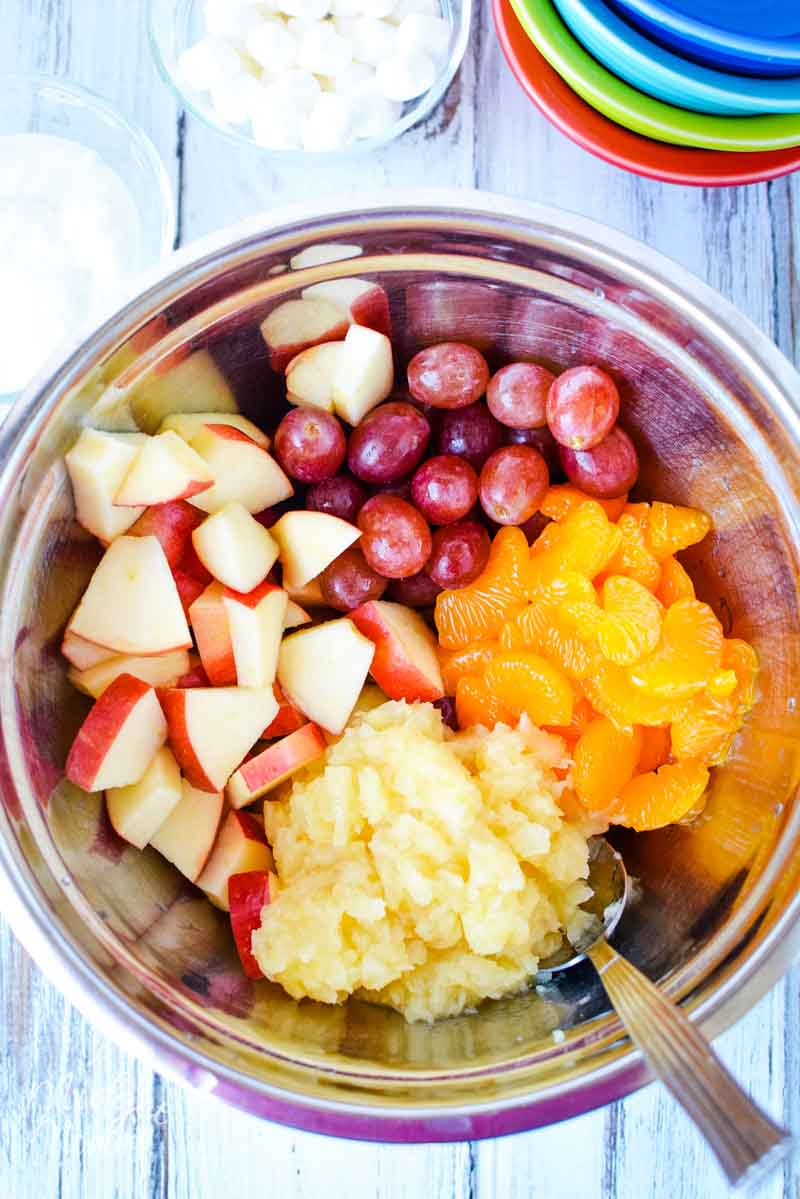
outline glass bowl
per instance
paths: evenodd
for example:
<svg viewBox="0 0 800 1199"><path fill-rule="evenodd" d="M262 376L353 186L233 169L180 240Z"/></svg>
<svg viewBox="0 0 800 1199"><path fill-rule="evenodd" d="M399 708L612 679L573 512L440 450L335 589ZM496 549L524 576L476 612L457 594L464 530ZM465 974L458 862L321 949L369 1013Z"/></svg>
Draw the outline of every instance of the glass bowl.
<svg viewBox="0 0 800 1199"><path fill-rule="evenodd" d="M62 456L85 422L123 428L140 412L142 380L156 372L160 386L189 353L214 359L249 417L269 422L280 409L284 381L269 368L258 325L274 306L320 280L357 276L378 280L389 295L399 370L421 345L452 337L474 342L496 364L525 357L558 368L589 360L611 368L623 389L626 421L642 455L642 494L700 506L714 517L715 534L685 554L700 596L712 604L727 633L750 640L761 658L760 696L725 765L716 772L706 810L696 822L616 840L641 891L615 933L615 943L713 1035L742 1015L788 966L800 946L800 711L800 378L771 342L709 287L646 246L581 217L496 196L415 191L353 205L312 205L276 211L182 252L141 284L140 293L24 395L0 436L0 879L0 902L19 937L61 990L120 1044L147 1055L159 1069L263 1117L342 1136L404 1141L458 1140L511 1132L566 1118L619 1097L647 1081L647 1070L609 1007L595 972L585 963L558 979L434 1026L406 1024L396 1012L354 1001L338 1008L291 1000L277 985L249 982L240 971L227 920L152 850L140 853L116 839L99 796L87 796L62 780L66 751L88 703L70 688L58 649L64 625L98 557L98 546L76 525Z"/></svg>
<svg viewBox="0 0 800 1199"><path fill-rule="evenodd" d="M379 149L428 116L444 96L464 57L469 36L473 0L441 0L442 15L451 24L451 37L448 55L435 82L428 91L406 104L399 120L382 136L359 139L339 149L322 151L290 150L273 150L261 145L240 127L221 120L211 107L206 94L189 88L183 79L178 64L180 54L201 38L205 31L200 0L148 0L147 16L151 45L158 68L182 105L205 124L240 143L252 146L276 160L288 162L318 161L322 164Z"/></svg>
<svg viewBox="0 0 800 1199"><path fill-rule="evenodd" d="M95 151L125 184L139 214L139 241L132 269L135 275L172 252L176 231L176 219L171 186L164 166L153 144L143 131L120 114L104 99L73 82L41 75L12 75L0 77L0 92L4 100L0 110L0 135L38 133L74 141ZM12 403L13 395L0 396L0 405Z"/></svg>

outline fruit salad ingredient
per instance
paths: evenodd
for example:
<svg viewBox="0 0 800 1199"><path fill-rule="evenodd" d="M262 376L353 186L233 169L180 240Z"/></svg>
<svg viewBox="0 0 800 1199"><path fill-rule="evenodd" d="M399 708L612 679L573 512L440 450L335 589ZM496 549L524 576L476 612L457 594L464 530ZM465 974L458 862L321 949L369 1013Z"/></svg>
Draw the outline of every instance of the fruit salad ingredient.
<svg viewBox="0 0 800 1199"><path fill-rule="evenodd" d="M283 468L290 477L302 483L318 483L334 476L344 460L346 449L345 435L340 423L333 415L315 408L296 407L290 410L282 419L275 432L274 447L277 458Z"/></svg>
<svg viewBox="0 0 800 1199"><path fill-rule="evenodd" d="M430 438L430 425L419 409L408 403L398 401L383 404L369 412L350 435L348 446L348 467L355 476L368 483L390 483L402 478L411 472L421 460Z"/></svg>
<svg viewBox="0 0 800 1199"><path fill-rule="evenodd" d="M556 377L545 368L533 363L512 363L500 369L490 380L486 397L489 410L498 421L509 428L534 429L544 426L547 420L546 411L548 393Z"/></svg>
<svg viewBox="0 0 800 1199"><path fill-rule="evenodd" d="M583 450L562 446L560 452L561 463L567 476L572 483L590 495L602 498L613 498L629 491L637 480L639 471L638 455L631 439L619 426L615 426L603 440L591 448Z"/></svg>
<svg viewBox="0 0 800 1199"><path fill-rule="evenodd" d="M449 650L461 648L473 642L497 636L509 615L523 606L529 559L528 545L524 535L518 528L508 527L499 531L493 541L486 567L472 584L462 589L443 591L436 599L435 620L441 646Z"/></svg>
<svg viewBox="0 0 800 1199"><path fill-rule="evenodd" d="M367 562L362 550L357 544L343 551L320 575L320 584L324 603L338 611L348 612L366 602L380 598L388 585L388 580L374 571Z"/></svg>
<svg viewBox="0 0 800 1199"><path fill-rule="evenodd" d="M485 461L503 443L503 431L501 426L491 414L483 402L477 402L464 407L442 412L438 422L437 445L440 454L455 455L466 460L476 471L480 471Z"/></svg>
<svg viewBox="0 0 800 1199"><path fill-rule="evenodd" d="M478 480L475 471L467 461L452 454L431 457L418 468L411 482L411 499L422 515L433 524L444 525L459 521L469 513L476 503L478 495Z"/></svg>
<svg viewBox="0 0 800 1199"><path fill-rule="evenodd" d="M414 399L435 408L452 409L462 408L475 402L485 393L489 380L489 368L482 354L471 346L458 342L442 342L419 351L409 362L407 372L409 391Z"/></svg>
<svg viewBox="0 0 800 1199"><path fill-rule="evenodd" d="M389 598L413 608L422 608L432 606L442 589L426 572L422 571L406 578L393 580L390 584L388 594Z"/></svg>
<svg viewBox="0 0 800 1199"><path fill-rule="evenodd" d="M340 518L352 524L356 523L358 513L368 497L367 490L360 482L348 475L339 474L312 485L306 493L305 505L307 509L323 512Z"/></svg>
<svg viewBox="0 0 800 1199"><path fill-rule="evenodd" d="M430 529L420 513L406 501L393 496L375 495L363 506L358 515L358 525L362 532L361 547L368 563L376 572L386 578L401 579L418 573L425 565L430 555L432 544Z"/></svg>
<svg viewBox="0 0 800 1199"><path fill-rule="evenodd" d="M499 728L492 734L449 734L431 704L387 703L358 718L336 745L293 784L289 795L265 804L265 828L273 847L280 884L252 938L252 949L263 972L295 996L339 1004L352 994L396 1008L410 1020L431 1021L475 1005L484 997L524 989L539 960L559 944L562 926L581 928L579 905L588 895L586 829L565 822L558 802L564 786L555 773L564 763L562 743L526 725L515 731Z"/></svg>
<svg viewBox="0 0 800 1199"><path fill-rule="evenodd" d="M435 584L443 588L462 588L473 582L483 570L488 559L491 544L487 531L477 521L462 520L438 529L433 536L431 553L426 566L426 571Z"/></svg>
<svg viewBox="0 0 800 1199"><path fill-rule="evenodd" d="M600 368L592 366L577 366L566 371L555 379L549 391L546 406L546 421L558 443L573 450L589 450L599 445L611 431L616 421L620 406L619 392L612 378Z"/></svg>
<svg viewBox="0 0 800 1199"><path fill-rule="evenodd" d="M479 481L480 504L487 515L498 524L509 525L522 525L537 511L549 485L549 474L544 458L534 449L527 446L507 446L496 451L491 455L482 468Z"/></svg>

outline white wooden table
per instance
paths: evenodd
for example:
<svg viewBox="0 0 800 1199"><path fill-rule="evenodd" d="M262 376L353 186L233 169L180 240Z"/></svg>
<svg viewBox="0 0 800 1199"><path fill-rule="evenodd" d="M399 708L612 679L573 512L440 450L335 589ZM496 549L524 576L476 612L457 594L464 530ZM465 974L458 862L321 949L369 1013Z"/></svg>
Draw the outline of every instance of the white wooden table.
<svg viewBox="0 0 800 1199"><path fill-rule="evenodd" d="M692 1127L658 1087L650 1087L627 1101L554 1128L495 1142L433 1147L394 1147L335 1142L256 1122L199 1094L185 1092L117 1050L62 1000L0 923L0 1199L195 1199L284 1197L288 1199L676 1199L716 1199L726 1193L715 1167ZM772 336L790 357L800 357L800 177L747 188L700 190L650 183L607 166L574 146L545 122L522 95L503 61L486 8L473 32L466 61L444 103L428 122L373 159L332 169L285 170L185 119L152 65L141 16L142 0L0 0L0 72L29 69L67 75L108 97L149 132L168 166L178 199L180 241L184 243L252 213L308 195L338 192L355 199L369 189L422 183L486 188L574 209L623 229L678 260L727 296ZM758 1100L800 1130L800 973L798 969L719 1043L722 1056ZM800 1163L762 1188L764 1199L796 1199L800 1192Z"/></svg>

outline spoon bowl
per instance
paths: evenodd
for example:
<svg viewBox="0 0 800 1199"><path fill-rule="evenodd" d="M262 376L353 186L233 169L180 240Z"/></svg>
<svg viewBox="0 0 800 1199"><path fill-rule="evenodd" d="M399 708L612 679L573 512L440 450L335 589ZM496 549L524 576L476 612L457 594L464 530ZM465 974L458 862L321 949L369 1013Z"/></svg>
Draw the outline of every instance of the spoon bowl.
<svg viewBox="0 0 800 1199"><path fill-rule="evenodd" d="M588 885L592 888L592 895L580 908L591 917L590 922L572 939L565 933L560 947L539 964L539 973L567 970L584 960L591 946L604 937L609 940L617 927L630 898L631 887L630 880L620 853L611 846L604 836L596 836L590 841Z"/></svg>

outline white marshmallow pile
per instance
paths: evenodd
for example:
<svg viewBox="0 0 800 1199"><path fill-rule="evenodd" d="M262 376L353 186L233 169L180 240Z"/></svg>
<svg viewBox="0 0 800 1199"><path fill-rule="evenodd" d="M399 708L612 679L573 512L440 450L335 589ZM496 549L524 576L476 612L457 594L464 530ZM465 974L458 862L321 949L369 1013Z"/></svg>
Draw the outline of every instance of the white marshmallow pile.
<svg viewBox="0 0 800 1199"><path fill-rule="evenodd" d="M404 105L428 91L438 77L448 53L452 29L441 13L440 0L206 0L204 10L207 35L180 55L179 68L185 84L194 91L207 93L216 118L234 126L250 126L255 142L272 150L330 151L358 140L386 135L403 113Z"/></svg>

